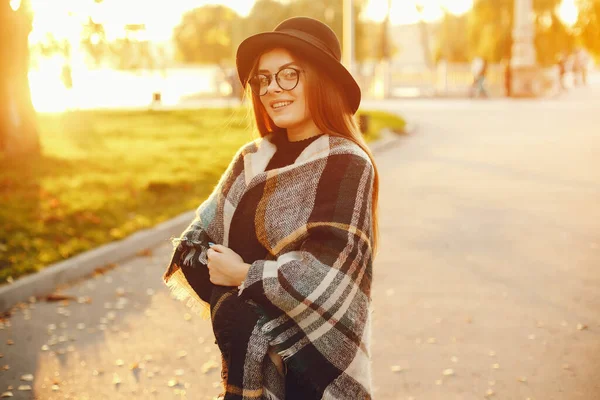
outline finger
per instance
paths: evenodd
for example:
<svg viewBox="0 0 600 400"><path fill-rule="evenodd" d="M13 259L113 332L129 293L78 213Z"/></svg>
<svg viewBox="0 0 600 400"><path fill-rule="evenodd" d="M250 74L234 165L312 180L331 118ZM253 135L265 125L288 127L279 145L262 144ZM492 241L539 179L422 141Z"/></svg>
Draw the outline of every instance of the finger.
<svg viewBox="0 0 600 400"><path fill-rule="evenodd" d="M214 250L212 248L207 251L207 257L209 260L214 257L218 254L220 254Z"/></svg>
<svg viewBox="0 0 600 400"><path fill-rule="evenodd" d="M215 244L211 246L211 249L214 250L219 253L222 253L228 249L228 248L222 245L218 244Z"/></svg>

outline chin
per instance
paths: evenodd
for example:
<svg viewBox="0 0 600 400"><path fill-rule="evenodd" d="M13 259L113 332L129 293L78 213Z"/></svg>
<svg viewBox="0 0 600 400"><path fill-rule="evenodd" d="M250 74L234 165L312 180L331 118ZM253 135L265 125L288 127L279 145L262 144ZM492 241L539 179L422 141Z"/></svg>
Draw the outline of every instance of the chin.
<svg viewBox="0 0 600 400"><path fill-rule="evenodd" d="M275 117L277 118L272 118L274 122L277 127L285 129L295 125L300 121L290 118L282 117Z"/></svg>

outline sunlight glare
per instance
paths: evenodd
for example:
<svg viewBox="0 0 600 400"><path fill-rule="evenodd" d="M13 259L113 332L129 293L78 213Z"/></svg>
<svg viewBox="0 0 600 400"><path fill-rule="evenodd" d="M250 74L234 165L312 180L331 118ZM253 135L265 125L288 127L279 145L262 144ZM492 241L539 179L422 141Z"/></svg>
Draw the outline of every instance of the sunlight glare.
<svg viewBox="0 0 600 400"><path fill-rule="evenodd" d="M10 7L11 7L13 11L17 11L19 8L21 4L21 0L10 0Z"/></svg>
<svg viewBox="0 0 600 400"><path fill-rule="evenodd" d="M442 7L446 9L450 13L457 16L467 13L473 6L473 0L446 0L442 3Z"/></svg>
<svg viewBox="0 0 600 400"><path fill-rule="evenodd" d="M570 26L574 25L577 21L579 13L578 7L575 3L575 0L562 0L562 1L558 9L558 13L561 20L566 24Z"/></svg>
<svg viewBox="0 0 600 400"><path fill-rule="evenodd" d="M473 5L473 0L392 0L390 15L390 20L392 24L413 24L419 22L421 18L428 22L438 21L442 18L444 9L450 13L456 15L460 15L469 11ZM384 21L387 11L388 0L369 0L362 18L376 22ZM416 5L421 5L423 15L421 16L417 9Z"/></svg>

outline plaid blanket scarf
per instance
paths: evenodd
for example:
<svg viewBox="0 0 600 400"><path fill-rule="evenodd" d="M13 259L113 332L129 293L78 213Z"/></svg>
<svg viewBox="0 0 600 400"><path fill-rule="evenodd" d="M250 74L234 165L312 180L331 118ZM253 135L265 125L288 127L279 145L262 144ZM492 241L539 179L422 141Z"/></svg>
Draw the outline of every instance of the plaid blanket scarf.
<svg viewBox="0 0 600 400"><path fill-rule="evenodd" d="M280 367L292 371L324 399L371 399L370 344L370 310L372 270L371 212L374 171L370 159L357 145L345 138L324 135L308 146L292 165L264 172L276 149L269 136L246 145L238 152L208 199L199 206L196 217L179 238L174 240L175 250L163 278L175 296L210 314L216 339L223 357L224 399L285 399L285 376ZM209 280L206 255L209 241L233 248L231 226L237 212L247 198L254 198L255 207L251 211L256 237L266 251L263 259L243 260L251 265L247 277L239 288L215 286ZM236 245L243 250L244 243Z"/></svg>

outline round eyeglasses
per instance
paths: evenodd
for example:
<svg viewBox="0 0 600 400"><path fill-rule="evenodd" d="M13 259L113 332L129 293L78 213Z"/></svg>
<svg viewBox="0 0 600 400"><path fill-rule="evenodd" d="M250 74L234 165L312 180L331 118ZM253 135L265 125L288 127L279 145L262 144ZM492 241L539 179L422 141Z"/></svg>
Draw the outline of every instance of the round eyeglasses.
<svg viewBox="0 0 600 400"><path fill-rule="evenodd" d="M282 90L289 91L293 90L298 84L301 70L295 68L287 67L282 69L275 74L256 74L249 80L249 84L253 93L259 96L263 96L267 94L269 85L270 85L274 77L277 84Z"/></svg>

